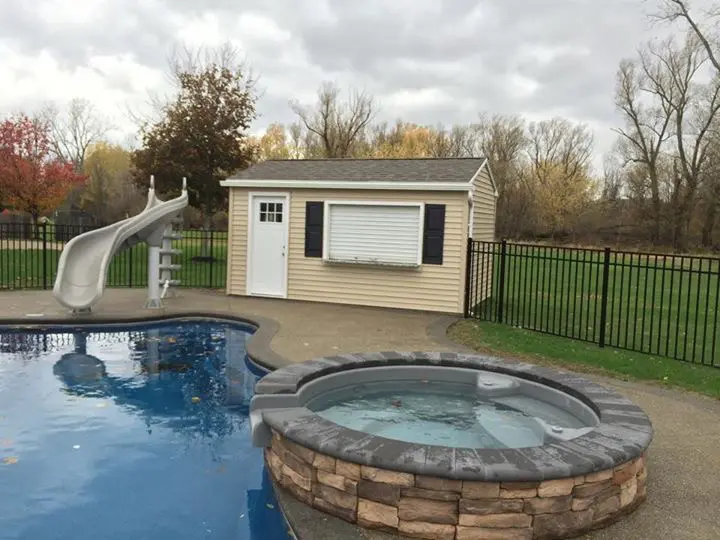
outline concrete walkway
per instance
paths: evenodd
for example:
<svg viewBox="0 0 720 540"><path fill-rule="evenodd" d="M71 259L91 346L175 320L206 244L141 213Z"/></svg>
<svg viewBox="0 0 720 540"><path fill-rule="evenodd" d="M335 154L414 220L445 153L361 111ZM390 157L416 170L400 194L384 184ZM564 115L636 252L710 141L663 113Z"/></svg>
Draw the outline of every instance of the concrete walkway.
<svg viewBox="0 0 720 540"><path fill-rule="evenodd" d="M646 539L699 540L720 539L720 520L717 515L720 502L720 401L677 390L641 383L631 383L587 374L591 379L616 389L634 401L646 411L655 426L655 437L648 454L648 500L639 510L616 525L587 535L582 538L597 540L626 540ZM180 290L177 298L168 299L162 312L143 310L145 290L112 289L108 292L89 320L110 319L119 320L147 316L205 312L258 319L262 324L254 346L266 351L266 358L295 361L342 352L361 352L387 350L426 350L441 351L462 349L445 338L442 330L450 320L430 314L252 298L231 298L217 291ZM69 318L67 312L57 304L49 291L13 291L0 293L0 324L10 319L20 320L25 324ZM297 511L298 523L310 538L390 538L386 535L358 531L344 522L318 514Z"/></svg>

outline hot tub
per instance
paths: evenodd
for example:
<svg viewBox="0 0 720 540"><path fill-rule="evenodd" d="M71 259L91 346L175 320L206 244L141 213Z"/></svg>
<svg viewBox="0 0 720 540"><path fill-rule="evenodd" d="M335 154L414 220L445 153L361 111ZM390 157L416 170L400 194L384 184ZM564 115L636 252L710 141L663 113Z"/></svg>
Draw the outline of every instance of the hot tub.
<svg viewBox="0 0 720 540"><path fill-rule="evenodd" d="M359 525L422 538L562 538L607 525L636 508L646 498L645 452L652 438L652 424L640 408L613 391L572 374L498 358L448 353L413 353L391 352L327 357L277 370L257 383L250 416L253 444L265 447L265 460L275 482L309 505Z"/></svg>

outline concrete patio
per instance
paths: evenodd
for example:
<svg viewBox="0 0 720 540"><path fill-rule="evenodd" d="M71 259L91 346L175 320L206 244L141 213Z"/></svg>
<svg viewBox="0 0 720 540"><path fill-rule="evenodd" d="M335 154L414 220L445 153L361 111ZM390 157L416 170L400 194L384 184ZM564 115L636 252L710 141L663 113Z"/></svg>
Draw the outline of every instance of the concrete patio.
<svg viewBox="0 0 720 540"><path fill-rule="evenodd" d="M55 301L50 291L12 291L0 293L0 323L40 324L50 320L94 321L127 320L153 316L192 314L211 314L250 318L260 323L260 329L250 342L254 351L268 363L277 364L303 361L317 356L341 353L392 350L427 350L438 351L465 350L447 339L443 331L453 319L431 314L267 299L228 297L219 291L180 290L176 298L167 299L165 309L152 311L143 309L146 291L139 289L111 289L105 296L93 314L74 318ZM656 434L648 455L648 500L639 510L616 525L584 536L588 539L643 539L666 538L675 540L720 538L720 522L716 516L720 497L720 401L686 392L647 384L586 375L591 379L614 388L640 405L653 422ZM290 501L288 505L293 523L304 538L346 539L355 538L371 539L392 538L387 535L361 531L341 521L307 509Z"/></svg>

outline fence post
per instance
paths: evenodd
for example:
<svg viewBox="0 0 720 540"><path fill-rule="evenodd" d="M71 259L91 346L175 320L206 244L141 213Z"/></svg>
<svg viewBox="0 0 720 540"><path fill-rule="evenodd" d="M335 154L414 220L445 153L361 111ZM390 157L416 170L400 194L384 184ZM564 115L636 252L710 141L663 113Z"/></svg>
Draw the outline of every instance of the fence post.
<svg viewBox="0 0 720 540"><path fill-rule="evenodd" d="M465 284L464 309L464 317L467 318L470 316L470 306L471 288L473 285L472 280L473 254L473 239L469 236L467 240L466 253Z"/></svg>
<svg viewBox="0 0 720 540"><path fill-rule="evenodd" d="M599 341L599 345L601 348L605 346L608 298L609 275L610 263L610 257L611 251L609 247L606 247L604 251L603 272L602 281L601 304L600 322Z"/></svg>
<svg viewBox="0 0 720 540"><path fill-rule="evenodd" d="M498 291L498 297L497 318L499 323L503 323L504 307L505 274L506 268L507 241L504 238L501 242L500 271Z"/></svg>
<svg viewBox="0 0 720 540"><path fill-rule="evenodd" d="M128 275L128 279L129 283L128 284L129 288L133 288L133 253L134 247L132 246L127 249L128 257L128 268L129 270Z"/></svg>
<svg viewBox="0 0 720 540"><path fill-rule="evenodd" d="M43 289L46 290L48 285L47 280L47 223L43 220L41 232L42 236L42 265L43 285Z"/></svg>
<svg viewBox="0 0 720 540"><path fill-rule="evenodd" d="M213 236L214 231L210 229L209 234L209 255L210 259L209 260L210 264L209 273L209 283L208 288L213 288L213 270L215 262L213 255L214 250L213 249Z"/></svg>

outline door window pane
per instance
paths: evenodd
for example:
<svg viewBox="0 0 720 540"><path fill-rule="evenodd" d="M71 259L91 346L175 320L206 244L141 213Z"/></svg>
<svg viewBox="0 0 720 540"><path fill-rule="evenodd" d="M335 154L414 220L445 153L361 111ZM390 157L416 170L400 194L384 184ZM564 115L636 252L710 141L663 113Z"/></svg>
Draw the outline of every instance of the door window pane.
<svg viewBox="0 0 720 540"><path fill-rule="evenodd" d="M282 223L283 221L283 203L279 203L261 202L259 205L259 222Z"/></svg>

